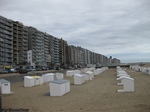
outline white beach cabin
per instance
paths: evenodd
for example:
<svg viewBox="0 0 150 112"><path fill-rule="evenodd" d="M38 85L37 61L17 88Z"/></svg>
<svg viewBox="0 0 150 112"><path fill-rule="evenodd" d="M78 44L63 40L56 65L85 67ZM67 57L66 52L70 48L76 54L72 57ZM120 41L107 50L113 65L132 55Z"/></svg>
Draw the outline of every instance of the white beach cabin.
<svg viewBox="0 0 150 112"><path fill-rule="evenodd" d="M84 80L86 81L90 80L90 74L83 73L82 75L84 75Z"/></svg>
<svg viewBox="0 0 150 112"><path fill-rule="evenodd" d="M50 87L50 96L61 96L69 92L70 90L70 81L62 79L60 80L56 80L50 81L49 85Z"/></svg>
<svg viewBox="0 0 150 112"><path fill-rule="evenodd" d="M130 77L130 75L126 74L120 74L116 76L119 77L123 77L121 76Z"/></svg>
<svg viewBox="0 0 150 112"><path fill-rule="evenodd" d="M64 78L64 74L62 73L56 73L56 79L63 79Z"/></svg>
<svg viewBox="0 0 150 112"><path fill-rule="evenodd" d="M94 72L94 75L99 75L100 73L98 69L96 69L92 72Z"/></svg>
<svg viewBox="0 0 150 112"><path fill-rule="evenodd" d="M24 76L24 87L30 87L35 86L35 79L32 77L28 76Z"/></svg>
<svg viewBox="0 0 150 112"><path fill-rule="evenodd" d="M150 67L148 67L147 72L148 75L150 75Z"/></svg>
<svg viewBox="0 0 150 112"><path fill-rule="evenodd" d="M81 74L81 71L79 70L73 70L73 73L76 74Z"/></svg>
<svg viewBox="0 0 150 112"><path fill-rule="evenodd" d="M47 73L43 75L42 74L43 82L44 83L46 83L54 80L55 74L53 73Z"/></svg>
<svg viewBox="0 0 150 112"><path fill-rule="evenodd" d="M81 70L82 73L89 71L89 69L88 68L84 68L82 69Z"/></svg>
<svg viewBox="0 0 150 112"><path fill-rule="evenodd" d="M88 71L84 73L87 74L88 74L90 78L89 80L93 80L94 76L94 73L92 71Z"/></svg>
<svg viewBox="0 0 150 112"><path fill-rule="evenodd" d="M85 81L85 76L81 74L75 74L74 77L74 84L76 85L80 85L84 83Z"/></svg>
<svg viewBox="0 0 150 112"><path fill-rule="evenodd" d="M123 85L123 89L122 90L118 90L118 92L134 92L134 79L129 77L123 77L125 76L119 78L117 79L122 81L121 82Z"/></svg>
<svg viewBox="0 0 150 112"><path fill-rule="evenodd" d="M30 76L35 79L34 80L35 85L43 84L43 77L39 76Z"/></svg>
<svg viewBox="0 0 150 112"><path fill-rule="evenodd" d="M43 78L40 76L24 76L24 87L31 87L37 85L43 84Z"/></svg>
<svg viewBox="0 0 150 112"><path fill-rule="evenodd" d="M141 73L142 72L146 74L147 73L147 69L148 68L144 67L141 69Z"/></svg>
<svg viewBox="0 0 150 112"><path fill-rule="evenodd" d="M0 83L1 91L2 94L9 94L14 93L10 91L10 82L4 79L0 79Z"/></svg>
<svg viewBox="0 0 150 112"><path fill-rule="evenodd" d="M117 75L121 74L125 74L126 76L127 72L123 70L117 70Z"/></svg>
<svg viewBox="0 0 150 112"><path fill-rule="evenodd" d="M66 71L66 76L73 76L74 74L75 73L71 70L67 70L69 71Z"/></svg>

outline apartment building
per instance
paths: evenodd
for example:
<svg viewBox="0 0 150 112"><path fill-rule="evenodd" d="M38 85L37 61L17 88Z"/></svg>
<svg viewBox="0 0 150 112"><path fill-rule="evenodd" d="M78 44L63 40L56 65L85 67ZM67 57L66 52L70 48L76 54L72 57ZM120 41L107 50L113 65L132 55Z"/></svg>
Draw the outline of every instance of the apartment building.
<svg viewBox="0 0 150 112"><path fill-rule="evenodd" d="M116 58L114 58L110 61L114 64L120 64L120 60Z"/></svg>
<svg viewBox="0 0 150 112"><path fill-rule="evenodd" d="M82 65L83 63L83 48L82 48L78 46L77 47L77 63L78 65Z"/></svg>
<svg viewBox="0 0 150 112"><path fill-rule="evenodd" d="M31 52L32 56L30 56L32 60L30 60L30 64L32 63L34 66L36 62L36 33L37 29L33 27L28 27L28 51L32 52L32 54ZM28 57L29 57L29 56L28 55ZM29 59L28 58L28 60L29 60ZM33 65L31 65L31 66L32 66Z"/></svg>
<svg viewBox="0 0 150 112"><path fill-rule="evenodd" d="M49 64L50 66L51 61L51 57L49 49L50 44L49 46L49 38L51 38L51 36L49 34L45 33L44 34L44 60L48 67Z"/></svg>
<svg viewBox="0 0 150 112"><path fill-rule="evenodd" d="M90 51L90 64L93 64L93 53L94 52Z"/></svg>
<svg viewBox="0 0 150 112"><path fill-rule="evenodd" d="M67 47L68 45L66 41L61 38L60 40L59 38L59 61L61 65L65 65L67 62L67 58L66 60L67 54Z"/></svg>
<svg viewBox="0 0 150 112"><path fill-rule="evenodd" d="M91 64L90 55L90 51L88 50L86 50L87 54L87 64Z"/></svg>
<svg viewBox="0 0 150 112"><path fill-rule="evenodd" d="M71 48L69 44L67 47L68 54L67 52L67 64L70 65L71 65Z"/></svg>
<svg viewBox="0 0 150 112"><path fill-rule="evenodd" d="M13 21L13 63L16 65L26 65L27 63L27 59L28 43L28 31L27 27L22 24L22 23L17 21Z"/></svg>
<svg viewBox="0 0 150 112"><path fill-rule="evenodd" d="M59 59L59 39L55 37L51 36L49 43L50 41L50 49L51 59L51 63L52 65L59 64L60 64Z"/></svg>
<svg viewBox="0 0 150 112"><path fill-rule="evenodd" d="M28 28L28 50L32 50L32 63L36 65L37 66L47 66L47 65L50 61L49 46L49 35L36 29L37 28L29 27Z"/></svg>
<svg viewBox="0 0 150 112"><path fill-rule="evenodd" d="M36 51L35 49L36 58L35 61L36 59L35 64L38 66L46 66L46 64L44 58L44 33L40 31L36 30L36 40L35 38L36 47L35 45Z"/></svg>
<svg viewBox="0 0 150 112"><path fill-rule="evenodd" d="M0 44L1 42L0 47L0 65L12 65L13 63L13 21L4 17L0 16Z"/></svg>
<svg viewBox="0 0 150 112"><path fill-rule="evenodd" d="M77 64L77 51L76 46L70 45L68 47L68 56L70 64L71 65Z"/></svg>
<svg viewBox="0 0 150 112"><path fill-rule="evenodd" d="M109 60L108 59L107 57L103 55L103 64L107 64Z"/></svg>
<svg viewBox="0 0 150 112"><path fill-rule="evenodd" d="M87 56L86 49L83 49L83 65L86 65L87 63Z"/></svg>
<svg viewBox="0 0 150 112"><path fill-rule="evenodd" d="M96 57L95 56L96 63L100 63L99 53L98 55L98 53L95 53Z"/></svg>
<svg viewBox="0 0 150 112"><path fill-rule="evenodd" d="M91 64L99 63L103 64L108 63L120 63L120 60L116 58L110 60L110 59L105 56L104 55L92 52L90 50L82 48L78 46L68 45L66 41L50 35L46 33L40 31L35 28L30 26L31 27L24 26L23 23L17 21L13 21L4 17L0 16L0 65L25 65L30 63L31 66L47 66L53 64L53 65L62 64L66 64L75 65L80 64L84 65Z"/></svg>

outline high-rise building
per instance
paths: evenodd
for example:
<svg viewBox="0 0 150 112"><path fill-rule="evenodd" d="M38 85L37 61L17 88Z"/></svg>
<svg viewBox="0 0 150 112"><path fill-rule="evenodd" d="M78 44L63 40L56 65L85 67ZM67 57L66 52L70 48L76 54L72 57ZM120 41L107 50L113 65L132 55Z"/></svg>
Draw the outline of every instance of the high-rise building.
<svg viewBox="0 0 150 112"><path fill-rule="evenodd" d="M103 64L107 64L108 62L108 58L107 57L103 55Z"/></svg>
<svg viewBox="0 0 150 112"><path fill-rule="evenodd" d="M68 50L69 54L68 52L70 63L70 65L73 65L78 63L77 60L78 51L77 53L77 47L72 45L70 45L68 46Z"/></svg>
<svg viewBox="0 0 150 112"><path fill-rule="evenodd" d="M50 48L51 60L51 64L55 65L56 64L60 64L59 59L59 39L55 37L51 36L50 41Z"/></svg>
<svg viewBox="0 0 150 112"><path fill-rule="evenodd" d="M83 49L83 65L85 66L87 63L87 54L86 49Z"/></svg>
<svg viewBox="0 0 150 112"><path fill-rule="evenodd" d="M1 42L0 47L0 64L3 65L9 65L13 64L13 21L4 17L0 16L0 44Z"/></svg>
<svg viewBox="0 0 150 112"><path fill-rule="evenodd" d="M31 27L28 27L28 50L32 50L32 61L33 65L35 63L36 66L47 66L47 62L48 64L50 60L49 57L50 57L49 50L49 35L40 31L35 28Z"/></svg>
<svg viewBox="0 0 150 112"><path fill-rule="evenodd" d="M33 27L28 27L28 51L30 51L31 49L32 55L32 60L29 61L31 61L30 65L32 63L34 65L35 65L36 59L36 33L37 29ZM39 49L40 49L40 48L39 47ZM31 65L31 66L32 66L33 65Z"/></svg>
<svg viewBox="0 0 150 112"><path fill-rule="evenodd" d="M87 49L87 64L91 64L90 53L89 49L88 51Z"/></svg>
<svg viewBox="0 0 150 112"><path fill-rule="evenodd" d="M44 60L47 65L50 65L51 61L51 57L49 49L50 44L49 46L49 38L51 38L51 36L49 34L45 33L44 34Z"/></svg>
<svg viewBox="0 0 150 112"><path fill-rule="evenodd" d="M77 47L77 63L78 65L82 65L83 63L83 48L82 48L78 46Z"/></svg>
<svg viewBox="0 0 150 112"><path fill-rule="evenodd" d="M65 65L67 62L67 58L66 60L67 54L67 47L68 45L66 41L61 38L60 40L59 38L59 61L61 65Z"/></svg>
<svg viewBox="0 0 150 112"><path fill-rule="evenodd" d="M81 64L83 65L100 63L101 64L116 63L120 63L120 60L116 58L111 59L106 57L105 55L99 54L84 48L72 45L68 45L66 41L50 35L46 33L40 31L33 27L28 27L23 25L23 23L16 21L11 20L1 16L0 17L0 65L25 65L29 64L32 66L37 66L60 65L66 64L75 65Z"/></svg>
<svg viewBox="0 0 150 112"><path fill-rule="evenodd" d="M27 64L27 59L28 43L28 30L26 26L25 26L21 23L17 21L13 21L13 63L16 65L23 65Z"/></svg>
<svg viewBox="0 0 150 112"><path fill-rule="evenodd" d="M44 58L44 33L40 31L36 30L36 40L35 38L36 44L36 53L35 51L36 55L36 60L35 64L38 66L46 66L46 64Z"/></svg>

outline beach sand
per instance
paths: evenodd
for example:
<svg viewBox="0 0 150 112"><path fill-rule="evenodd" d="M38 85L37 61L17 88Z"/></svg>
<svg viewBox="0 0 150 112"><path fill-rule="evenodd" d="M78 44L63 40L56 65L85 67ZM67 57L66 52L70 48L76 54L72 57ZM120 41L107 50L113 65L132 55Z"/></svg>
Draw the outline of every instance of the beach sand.
<svg viewBox="0 0 150 112"><path fill-rule="evenodd" d="M116 85L118 81L116 79L116 69L109 69L99 75L95 76L93 80L89 81L87 81L83 84L78 86L73 84L73 77L69 77L65 76L64 79L69 80L70 80L71 83L70 88L70 92L62 96L49 96L49 92L50 88L48 84L47 83L42 85L35 86L30 88L27 88L23 87L23 81L14 83L11 84L11 90L15 92L15 93L8 95L2 95L2 107L6 109L10 108L15 109L29 109L29 112L150 112L150 76L142 73L140 72L133 71L128 69L126 70L131 77L134 78L135 87L135 91L134 92L124 93L118 93L117 90L123 88L122 86L118 86Z"/></svg>

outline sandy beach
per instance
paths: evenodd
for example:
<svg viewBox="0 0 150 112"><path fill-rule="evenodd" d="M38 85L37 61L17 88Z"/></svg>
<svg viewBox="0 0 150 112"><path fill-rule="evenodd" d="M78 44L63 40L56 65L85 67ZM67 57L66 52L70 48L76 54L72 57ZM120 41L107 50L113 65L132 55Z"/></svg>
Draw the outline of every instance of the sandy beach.
<svg viewBox="0 0 150 112"><path fill-rule="evenodd" d="M23 81L14 83L11 84L11 90L16 92L10 95L2 95L2 107L8 109L8 108L17 109L29 109L29 112L150 112L150 76L145 74L127 69L126 70L131 77L134 78L135 87L135 91L134 92L126 93L118 93L117 90L123 88L122 86L118 86L116 85L118 81L116 79L116 69L109 69L107 70L101 74L94 77L94 79L90 81L86 81L83 85L78 85L78 86L73 84L73 77L71 77L65 76L64 79L69 80L71 84L70 88L70 92L62 96L55 97L53 96L49 96L49 92L50 88L48 84L39 85L34 87L29 88L25 88L23 85Z"/></svg>

